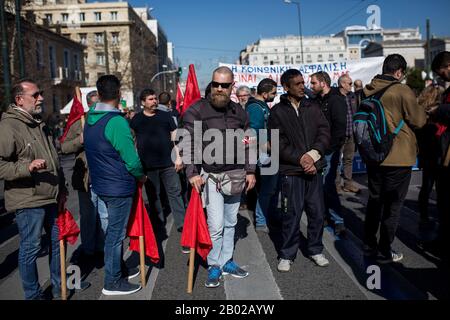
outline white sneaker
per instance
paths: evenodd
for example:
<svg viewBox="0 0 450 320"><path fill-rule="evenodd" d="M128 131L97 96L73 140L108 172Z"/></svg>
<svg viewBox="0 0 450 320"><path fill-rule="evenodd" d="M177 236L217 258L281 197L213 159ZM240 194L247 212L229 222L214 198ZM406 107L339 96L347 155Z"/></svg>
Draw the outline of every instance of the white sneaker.
<svg viewBox="0 0 450 320"><path fill-rule="evenodd" d="M311 256L310 255L311 260L313 260L316 264L317 265L321 267L325 267L329 265L329 261L325 258L324 254L319 254Z"/></svg>
<svg viewBox="0 0 450 320"><path fill-rule="evenodd" d="M280 259L277 268L279 272L288 272L290 271L290 267L293 262L290 260L284 259Z"/></svg>

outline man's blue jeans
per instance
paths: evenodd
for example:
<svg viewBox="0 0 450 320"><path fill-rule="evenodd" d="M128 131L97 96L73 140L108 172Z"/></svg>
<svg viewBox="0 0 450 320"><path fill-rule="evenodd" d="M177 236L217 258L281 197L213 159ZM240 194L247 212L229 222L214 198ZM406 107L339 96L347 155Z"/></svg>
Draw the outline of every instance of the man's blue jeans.
<svg viewBox="0 0 450 320"><path fill-rule="evenodd" d="M105 237L108 220L108 215L106 205L95 193L91 187L89 192L78 191L80 214L80 219L81 241L83 252L91 255L95 253L95 251L104 251L104 237Z"/></svg>
<svg viewBox="0 0 450 320"><path fill-rule="evenodd" d="M336 183L337 169L339 165L340 161L340 154L341 156L340 149L326 156L327 166L323 173L324 177L324 192L326 211L326 217L328 221L332 221L334 225L339 224L343 224L344 220L342 216L342 212L341 205L338 193L337 194Z"/></svg>
<svg viewBox="0 0 450 320"><path fill-rule="evenodd" d="M105 268L104 285L112 285L118 281L119 281L122 276L121 270L123 250L123 241L126 236L126 230L133 202L133 196L125 197L117 197L99 196L104 202L108 211L108 223L105 241L105 251L104 256Z"/></svg>
<svg viewBox="0 0 450 320"><path fill-rule="evenodd" d="M18 227L20 238L19 259L18 257L19 270L25 295L25 299L33 299L37 297L42 293L38 279L38 274L36 260L41 247L41 236L43 227L48 235L50 235L51 239L49 254L49 261L51 277L51 281L53 289L60 288L61 283L60 272L59 229L56 223L57 215L57 204L52 204L41 207L21 209L16 211L16 222Z"/></svg>
<svg viewBox="0 0 450 320"><path fill-rule="evenodd" d="M261 185L259 190L255 213L256 226L263 226L267 225L268 220L270 222L271 215L274 215L278 204L278 198L280 190L279 181L279 173L274 175L260 175L260 181Z"/></svg>
<svg viewBox="0 0 450 320"><path fill-rule="evenodd" d="M206 207L207 211L207 220L208 228L213 246L207 258L208 264L210 266L215 265L221 268L233 257L235 227L237 223L237 216L239 209L241 195L229 196L224 196L221 192L216 190L216 184L210 179L208 179L205 192L207 192L207 203Z"/></svg>

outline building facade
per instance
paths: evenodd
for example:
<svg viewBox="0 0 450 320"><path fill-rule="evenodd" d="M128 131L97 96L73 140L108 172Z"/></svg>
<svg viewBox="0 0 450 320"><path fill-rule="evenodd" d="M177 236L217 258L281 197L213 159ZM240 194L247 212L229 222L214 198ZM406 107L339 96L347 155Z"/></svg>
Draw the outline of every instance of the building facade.
<svg viewBox="0 0 450 320"><path fill-rule="evenodd" d="M370 29L364 26L348 26L341 32L335 35L335 37L344 38L348 59L349 60L358 60L364 57L363 54L363 50L372 42L381 43L383 40L383 31L381 28L375 29Z"/></svg>
<svg viewBox="0 0 450 320"><path fill-rule="evenodd" d="M414 68L425 69L425 52L423 48L425 41L411 39L413 40L386 40L381 43L377 43L373 42L368 45L363 51L363 57L370 57L383 56L385 57L391 54L399 54L403 56L407 62L408 67Z"/></svg>
<svg viewBox="0 0 450 320"><path fill-rule="evenodd" d="M85 47L77 42L70 40L43 27L35 25L32 21L28 21L22 18L21 21L22 44L24 55L24 74L26 78L30 78L36 81L44 92L43 96L44 98L43 117L46 120L57 120L57 118L50 116L59 114L60 109L73 97L75 86L84 86L85 84L83 77L84 71L83 54ZM20 65L16 43L17 39L15 35L15 15L6 12L6 27L7 41L9 53L9 60L12 84L21 78L20 71ZM3 58L0 62L0 73L3 75ZM0 80L0 90L4 90L3 77ZM4 97L5 93L0 91L0 96Z"/></svg>
<svg viewBox="0 0 450 320"><path fill-rule="evenodd" d="M262 39L255 43L247 46L247 48L240 53L240 63L247 65L275 65L280 64L285 65L302 64L302 59L300 41L300 37L296 36L281 37ZM335 37L303 37L303 63L312 63L345 60L347 59L345 44L343 38Z"/></svg>
<svg viewBox="0 0 450 320"><path fill-rule="evenodd" d="M156 39L146 24L131 6L126 2L97 3L85 3L85 0L35 0L23 9L36 15L36 22L45 26L68 38L85 46L83 57L85 68L84 78L87 86L94 86L98 78L105 74L114 74L121 80L123 100L127 103L126 108L132 108L139 103L137 98L141 90L150 86L150 80L156 72L158 61Z"/></svg>
<svg viewBox="0 0 450 320"><path fill-rule="evenodd" d="M173 46L168 42L168 38L161 25L158 20L154 19L151 15L151 9L145 8L133 8L141 18L147 25L154 35L156 39L156 49L158 61L157 66L156 73L168 71L176 69L173 62ZM153 81L154 85L151 86L158 92L166 91L172 94L176 91L176 73L170 73L168 74L161 74Z"/></svg>

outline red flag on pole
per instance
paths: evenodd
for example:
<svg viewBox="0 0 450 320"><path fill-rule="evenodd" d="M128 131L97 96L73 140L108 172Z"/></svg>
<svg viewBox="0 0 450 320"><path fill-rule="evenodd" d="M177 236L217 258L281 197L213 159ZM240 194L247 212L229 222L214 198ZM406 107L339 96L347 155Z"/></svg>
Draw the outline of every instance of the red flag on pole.
<svg viewBox="0 0 450 320"><path fill-rule="evenodd" d="M63 143L67 135L70 128L74 123L80 119L81 119L84 114L84 108L82 104L75 94L74 96L73 101L73 102L65 129L64 130L62 137L60 138L60 142Z"/></svg>
<svg viewBox="0 0 450 320"><path fill-rule="evenodd" d="M189 71L186 84L186 88L184 97L184 101L182 110L181 115L183 115L186 110L197 101L201 98L201 96L198 84L194 66L195 65L191 64L189 66Z"/></svg>
<svg viewBox="0 0 450 320"><path fill-rule="evenodd" d="M130 243L129 250L139 252L140 248L139 239L140 235L144 237L145 245L145 254L150 258L152 262L157 263L159 260L158 248L151 223L142 197L142 184L138 183L138 190L135 196L132 209L128 223L127 233L130 238Z"/></svg>
<svg viewBox="0 0 450 320"><path fill-rule="evenodd" d="M184 99L182 90L179 83L177 83L177 90L176 99L177 105L176 104L176 109L181 115L183 102Z"/></svg>
<svg viewBox="0 0 450 320"><path fill-rule="evenodd" d="M212 247L212 244L201 200L200 196L196 189L192 189L190 201L186 212L182 235L181 236L181 246L191 248L195 248L198 253L205 261Z"/></svg>
<svg viewBox="0 0 450 320"><path fill-rule="evenodd" d="M59 231L59 240L63 240L69 242L72 246L76 243L80 230L76 222L71 213L68 209L64 209L64 211L58 213L57 221L56 221Z"/></svg>

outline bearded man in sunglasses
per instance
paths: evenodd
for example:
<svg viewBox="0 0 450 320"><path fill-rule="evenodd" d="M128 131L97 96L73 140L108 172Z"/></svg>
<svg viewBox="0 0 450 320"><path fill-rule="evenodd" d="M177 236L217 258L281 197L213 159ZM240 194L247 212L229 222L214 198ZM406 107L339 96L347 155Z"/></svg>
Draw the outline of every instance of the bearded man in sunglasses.
<svg viewBox="0 0 450 320"><path fill-rule="evenodd" d="M12 90L12 96L13 102L2 116L0 124L0 179L5 179L5 203L7 211L16 211L16 220L20 237L20 244L18 261L20 274L25 295L25 299L44 299L38 279L36 261L40 248L42 228L44 227L47 234L51 236L51 241L49 257L53 298L60 296L60 265L59 236L58 227L56 221L58 210L63 208L67 195L65 184L64 175L58 160L58 156L48 128L40 116L44 99L38 85L32 79L24 79L16 83Z"/></svg>
<svg viewBox="0 0 450 320"><path fill-rule="evenodd" d="M239 136L238 132L244 133L249 127L249 122L247 114L244 109L230 99L231 94L234 83L234 75L228 67L219 67L213 73L211 85L211 94L205 99L200 100L187 110L183 117L184 127L190 135L191 147L186 149L182 146L185 152L189 153L191 161L186 161L186 174L190 183L199 193L203 191L207 213L207 223L213 247L207 258L208 266L208 278L205 283L206 287L212 288L220 286L220 279L222 274L230 274L235 277L240 278L247 277L249 273L237 265L233 260L235 226L236 226L242 190L246 187L246 192L254 187L256 163L251 165L249 159L249 139ZM194 163L200 151L203 155L201 163ZM226 190L227 185L237 185L238 187ZM194 130L198 125L193 122L201 122L200 130ZM233 132L237 136L229 137L229 132ZM201 150L197 150L196 145L201 145ZM245 152L244 160L240 157ZM213 138L206 138L212 134ZM230 177L226 183L226 176ZM201 143L196 142L201 138Z"/></svg>

